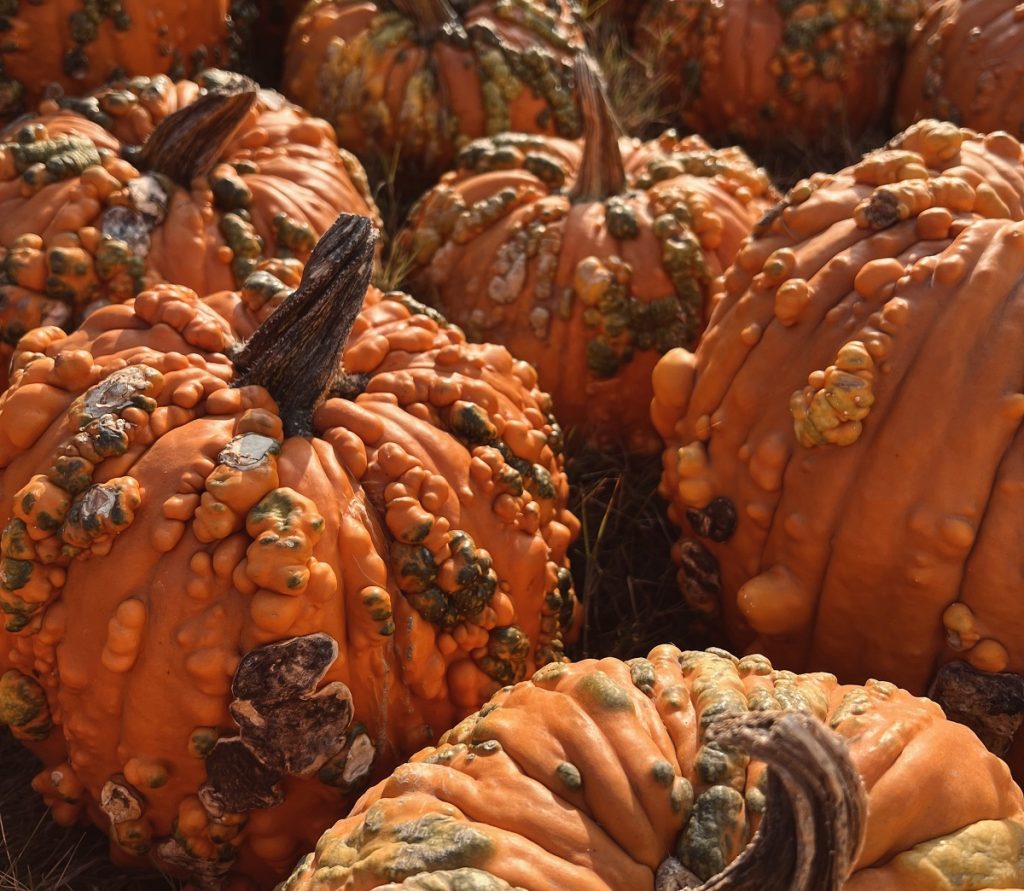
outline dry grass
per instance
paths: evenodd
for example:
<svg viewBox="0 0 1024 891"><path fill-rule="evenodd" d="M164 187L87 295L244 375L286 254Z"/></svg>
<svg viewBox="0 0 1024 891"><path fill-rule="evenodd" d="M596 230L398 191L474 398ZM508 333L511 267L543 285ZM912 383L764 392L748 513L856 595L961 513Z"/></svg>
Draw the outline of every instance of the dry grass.
<svg viewBox="0 0 1024 891"><path fill-rule="evenodd" d="M127 873L110 863L108 856L108 841L99 830L79 828L67 829L54 824L41 800L29 785L39 766L35 758L14 739L5 728L0 735L0 763L3 767L0 783L0 891L169 891L179 886L162 876Z"/></svg>
<svg viewBox="0 0 1024 891"><path fill-rule="evenodd" d="M670 641L686 647L703 647L718 642L711 631L685 609L676 581L676 571L669 556L676 533L665 517L664 504L656 493L661 467L660 456L638 458L619 453L584 451L570 457L567 465L573 482L571 504L583 527L571 553L576 588L584 602L584 623L571 655L577 658L612 656L625 659L645 655L656 645Z"/></svg>

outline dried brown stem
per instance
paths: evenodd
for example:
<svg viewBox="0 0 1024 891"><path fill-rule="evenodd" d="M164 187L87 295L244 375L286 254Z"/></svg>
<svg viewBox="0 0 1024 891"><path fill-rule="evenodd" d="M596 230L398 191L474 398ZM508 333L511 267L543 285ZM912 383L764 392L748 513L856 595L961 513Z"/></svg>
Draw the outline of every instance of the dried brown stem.
<svg viewBox="0 0 1024 891"><path fill-rule="evenodd" d="M683 868L674 871L684 880L677 887L695 887L702 891L839 891L850 876L863 840L867 813L867 796L860 778L851 761L843 740L813 717L797 712L753 712L722 719L711 727L708 741L739 749L768 765L766 809L759 828L748 847L723 871L702 884L688 882ZM660 875L675 870L662 868Z"/></svg>
<svg viewBox="0 0 1024 891"><path fill-rule="evenodd" d="M975 669L966 662L959 661L946 664L938 671L928 696L941 705L950 719L970 727L992 753L1002 757L1007 754L1024 718L1024 677L1016 674L986 672Z"/></svg>
<svg viewBox="0 0 1024 891"><path fill-rule="evenodd" d="M299 287L256 331L235 357L235 386L260 385L267 389L278 403L286 436L310 436L313 432L312 417L314 411L339 375L340 359L353 324L361 308L370 281L378 232L368 218L343 213L316 245L305 268Z"/></svg>
<svg viewBox="0 0 1024 891"><path fill-rule="evenodd" d="M417 23L421 39L430 40L444 34L454 34L462 32L462 26L456 13L447 0L392 0L393 5L403 14Z"/></svg>
<svg viewBox="0 0 1024 891"><path fill-rule="evenodd" d="M600 201L624 192L626 188L626 175L619 145L619 128L613 117L601 78L589 56L584 53L578 53L574 65L575 79L584 122L583 152L578 174L569 195L573 202Z"/></svg>
<svg viewBox="0 0 1024 891"><path fill-rule="evenodd" d="M165 118L153 131L142 146L130 157L141 169L165 175L187 189L195 178L206 174L220 161L226 148L257 99L258 86L250 80L239 76L226 81L223 86L205 93L194 102Z"/></svg>

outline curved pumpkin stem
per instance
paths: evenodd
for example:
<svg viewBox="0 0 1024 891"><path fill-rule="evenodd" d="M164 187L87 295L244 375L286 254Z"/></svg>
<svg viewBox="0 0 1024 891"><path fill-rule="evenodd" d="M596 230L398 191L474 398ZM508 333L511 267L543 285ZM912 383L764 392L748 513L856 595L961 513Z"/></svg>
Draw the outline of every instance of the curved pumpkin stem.
<svg viewBox="0 0 1024 891"><path fill-rule="evenodd" d="M619 128L613 117L603 84L590 59L583 52L576 55L574 66L575 79L584 123L583 151L578 174L569 195L572 202L599 201L624 192L626 188L626 174L619 146Z"/></svg>
<svg viewBox="0 0 1024 891"><path fill-rule="evenodd" d="M378 233L368 218L343 213L316 245L305 268L299 287L263 322L234 358L235 372L233 386L258 385L266 388L278 404L286 436L311 436L313 432L312 414L338 377L341 356L369 285Z"/></svg>
<svg viewBox="0 0 1024 891"><path fill-rule="evenodd" d="M690 887L705 891L839 891L852 873L867 823L867 796L860 777L851 761L842 739L814 718L799 712L752 712L720 720L709 731L709 741L740 749L768 765L766 809L759 828L748 847L727 868L704 883L685 881L675 887Z"/></svg>
<svg viewBox="0 0 1024 891"><path fill-rule="evenodd" d="M168 116L152 132L144 144L135 151L130 159L142 169L164 175L185 188L190 187L192 180L209 172L220 160L226 147L256 101L259 87L252 81L239 76L226 83L223 87L208 92L191 104Z"/></svg>
<svg viewBox="0 0 1024 891"><path fill-rule="evenodd" d="M459 18L448 0L392 0L393 5L403 14L417 23L421 39L430 41L440 35L452 35L464 33Z"/></svg>

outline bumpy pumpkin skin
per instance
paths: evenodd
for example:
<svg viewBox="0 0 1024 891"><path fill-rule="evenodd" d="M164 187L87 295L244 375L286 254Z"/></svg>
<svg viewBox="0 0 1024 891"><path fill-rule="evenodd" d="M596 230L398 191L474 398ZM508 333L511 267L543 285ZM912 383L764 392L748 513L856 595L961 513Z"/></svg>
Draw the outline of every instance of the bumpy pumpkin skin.
<svg viewBox="0 0 1024 891"><path fill-rule="evenodd" d="M189 77L209 66L237 67L241 39L236 25L252 16L251 3L246 0L201 0L192 3L181 0L121 0L102 4L94 0L7 0L0 9L0 25L4 37L0 50L0 120L36 106L48 86L56 83L67 96L81 95L114 77L168 75L174 79Z"/></svg>
<svg viewBox="0 0 1024 891"><path fill-rule="evenodd" d="M867 3L831 4L822 0L789 3L755 0L721 3L710 0L650 0L642 10L634 32L639 52L667 78L666 99L680 109L684 125L698 132L761 145L817 144L855 138L888 116L906 37L926 5L924 0L873 0Z"/></svg>
<svg viewBox="0 0 1024 891"><path fill-rule="evenodd" d="M681 139L671 130L649 143L627 138L619 140L626 188L606 198L573 198L586 145L555 138L508 134L473 143L461 153L456 168L415 205L397 244L413 254L410 288L465 328L470 338L498 341L537 368L542 387L552 394L560 422L600 447L618 442L637 452L655 452L659 446L646 415L651 370L662 353L676 346L693 345L704 326L711 281L727 267L753 224L776 196L768 178L737 148L714 150L697 135Z"/></svg>
<svg viewBox="0 0 1024 891"><path fill-rule="evenodd" d="M450 168L460 147L472 139L508 131L555 134L572 139L583 131L572 88L572 59L585 46L574 5L563 0L453 0L446 12L447 0L398 0L394 4L364 0L317 0L306 7L293 26L287 48L283 90L289 97L335 124L339 141L367 163L389 168L399 159L398 173L425 185Z"/></svg>
<svg viewBox="0 0 1024 891"><path fill-rule="evenodd" d="M234 369L224 354L289 292L264 269L241 294L221 293L205 304L186 288L164 285L92 314L75 334L39 328L24 339L11 386L0 402L4 549L0 662L0 715L46 765L34 783L61 823L87 816L111 832L114 855L148 854L162 869L215 878L231 869L264 885L281 877L349 803L371 769L388 769L505 685L558 658L577 609L565 556L578 524L565 508L568 487L557 456L558 434L531 369L498 346L465 344L463 334L402 295L369 293L344 353L344 365L362 394L329 399L315 411L313 437L283 436L278 406L261 386L229 387ZM307 738L320 739L322 758L270 774L250 757L234 769L240 718L281 708L271 744L303 752ZM286 677L285 695L239 694L243 666L258 678ZM350 725L320 722L319 701L340 709L351 698ZM259 667L281 640L286 670ZM311 707L315 718L292 724L286 711ZM320 658L333 639L337 657Z"/></svg>
<svg viewBox="0 0 1024 891"><path fill-rule="evenodd" d="M1019 87L1024 73L1024 30L1020 5L1001 0L940 0L929 7L912 32L899 88L895 114L896 125L902 127L922 118L939 118L982 131L1005 130L1018 137L1024 136L1024 100Z"/></svg>
<svg viewBox="0 0 1024 891"><path fill-rule="evenodd" d="M193 107L206 87L217 88L235 76L212 70L194 81L171 82L167 77L139 78L102 90L83 100L43 101L38 116L19 122L5 133L0 144L0 349L5 378L12 345L29 329L43 325L76 326L86 312L107 302L121 302L158 281L173 281L204 294L240 286L258 262L267 256L307 258L314 244L342 210L379 218L362 169L354 157L337 148L330 126L300 110L272 91L261 91L233 136L229 132L209 171L182 185L120 157L125 148L144 144L160 123ZM188 147L176 145L173 129L166 153L173 164Z"/></svg>
<svg viewBox="0 0 1024 891"><path fill-rule="evenodd" d="M735 646L752 648L797 669L824 668L851 682L882 675L915 692L924 692L940 664L957 659L987 671L1024 671L1024 620L1011 593L1024 584L1018 559L1020 375L1024 372L1015 339L1022 335L1024 305L1016 283L1022 267L1022 149L1005 132L984 136L928 120L847 170L798 184L760 226L726 275L706 334L695 355L680 350L667 355L655 370L652 416L666 443L661 492L671 503L669 516L685 530L676 550L683 593L695 608L721 613Z"/></svg>
<svg viewBox="0 0 1024 891"><path fill-rule="evenodd" d="M939 707L885 682L872 681L863 687L839 686L832 675L777 672L762 655L737 659L724 651L686 652L664 644L644 659L587 661L542 669L530 681L500 691L490 702L363 796L350 815L329 830L279 891L322 891L464 887L444 880L453 870L475 871L478 883L463 886L489 890L556 888L572 891L653 891L655 871L671 853L700 881L719 873L749 841L764 806L763 765L706 740L717 722L737 713L775 709L804 711L842 736L869 797L866 836L846 891L959 891L1019 887L1024 880L1024 802L1005 765L987 751L968 729L945 720ZM950 782L950 752L956 752L956 784ZM441 873L435 886L423 881L433 872Z"/></svg>

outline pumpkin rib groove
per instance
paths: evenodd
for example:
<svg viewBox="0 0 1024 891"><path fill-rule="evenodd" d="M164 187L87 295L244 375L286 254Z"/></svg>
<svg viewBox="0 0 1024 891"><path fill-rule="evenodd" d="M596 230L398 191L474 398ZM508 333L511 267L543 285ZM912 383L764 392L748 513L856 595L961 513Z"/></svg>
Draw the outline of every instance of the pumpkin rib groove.
<svg viewBox="0 0 1024 891"><path fill-rule="evenodd" d="M978 268L993 251L986 245L972 256L969 277L962 279L959 288L937 300L930 324L917 333L917 348L910 352L904 343L900 350L900 358L907 370L896 389L885 386L892 394L888 412L879 415L875 426L881 435L865 441L861 460L877 467L881 456L891 450L896 432L893 419L912 417L912 407L928 394L942 392L969 411L971 402L955 395L973 389L964 375L947 374L945 381L935 382L936 370L948 365L948 358L975 344L981 355L992 355L993 340L976 341L977 333L973 326L963 324L964 308L971 307L965 318L987 319L991 314L986 304L998 305L1007 292L1004 286L986 287L986 277ZM947 491L947 482L928 477L909 477L902 485L916 482L917 491L904 502L911 505L930 504L929 493ZM921 603L926 592L930 602L947 604L958 599L964 571L963 563L958 563L960 581L953 587L951 580L938 588L918 590L915 603ZM949 449L959 431L971 427L962 416L947 417L941 428L936 424L938 439ZM838 608L827 574L821 589L820 606L826 612ZM827 630L817 625L811 639L820 643L827 635ZM868 648L892 651L883 640L866 643ZM846 505L844 515L848 518L859 517L863 513ZM952 505L934 505L930 508L941 514L951 512ZM976 448L972 457L972 467L979 467L982 456ZM847 523L844 533L854 537L857 526ZM905 531L900 537L905 547L911 544ZM833 573L850 570L831 564ZM996 225L982 222L981 227L995 229ZM881 565L891 565L891 559L882 558ZM977 479L992 479L984 473L979 473ZM904 327L899 334L905 340L908 332ZM858 485L853 491L857 495L863 490ZM841 633L837 622L832 633ZM993 319L992 327L998 329L997 320ZM896 529L906 529L905 521ZM899 587L890 594L896 598ZM949 596L938 596L945 589ZM867 502L868 496L864 494L862 504ZM893 544L894 553L900 550Z"/></svg>
<svg viewBox="0 0 1024 891"><path fill-rule="evenodd" d="M874 463L877 437L886 429L887 418L900 413L900 403L914 398L903 394L907 375L924 366L919 360L919 353L929 341L935 326L940 325L942 313L949 309L950 301L934 301L937 312L930 316L927 326L919 326L918 347L907 353L905 345L900 353L911 357L904 372L898 379L889 374L884 379L886 389L893 393L893 398L881 406L872 407L872 413L860 436L863 447L858 454L859 462L849 470L849 482L841 498L836 500L830 534L824 538L831 543L841 530L842 520L859 488L864 467ZM815 600L813 617L810 624L809 641L817 640L822 631L819 625L819 619L826 605L825 592L829 590L828 579L832 566L831 556L827 556L813 586L823 594ZM865 318L848 339L857 339L863 334L877 314L877 310ZM912 245L894 258L907 265L905 258L914 251ZM823 317L821 326L815 330L815 340L820 334L822 341L827 330ZM847 299L859 300L851 285ZM784 481L782 491L794 492ZM804 658L814 659L809 649ZM913 226L912 220L905 225ZM763 565L764 554L760 558Z"/></svg>
<svg viewBox="0 0 1024 891"><path fill-rule="evenodd" d="M888 249L898 233L892 232L893 239L871 240L869 231L854 229L850 234L850 238L833 257L822 257L823 263L813 271L802 266L794 269L793 275L804 279L818 292L827 294L837 286L827 281L831 277L849 278L848 284L839 285L847 290L846 300L858 300L853 285L852 255L869 252L868 259L879 259L891 256L891 249L881 250L875 245ZM771 518L766 528L758 527L762 540L756 563L751 559L752 566L768 566L767 554L784 534L781 523L775 523L780 511L789 513L785 493L792 490L785 484L804 473L794 460L796 453L791 450L779 472L782 476L779 497L772 502ZM747 362L754 362L754 348L746 349L742 363L738 364L732 378L715 378L713 383L720 387L721 399L714 407L706 404L706 413L712 418L717 411L728 411L728 400L744 388L744 369L747 377L760 375L760 370ZM836 518L821 536L822 540L831 540L837 528L844 504L856 487L856 469L851 467L849 484L827 504ZM767 344L773 336L792 337L790 332L766 305L762 313L768 319L758 318L754 323L763 323L764 332L756 345ZM743 442L755 442L763 438L759 433L772 428L770 414L749 412ZM816 334L827 324L826 318L833 304L827 298L821 300L821 308L816 317L801 319L800 326L813 324ZM895 226L908 236L899 240L897 246L902 252L897 257L903 256L913 247L911 222ZM804 361L810 371L828 364L833 357L823 352L820 358L808 355ZM824 578L828 567L826 562L810 584L812 588ZM843 260L843 266L830 273L829 266L832 259ZM816 625L818 608L817 602L810 622L812 627ZM720 453L727 445L720 442L711 447ZM766 493L757 490L759 503L764 503ZM871 430L866 426L863 436L867 442ZM799 388L806 378L795 380L794 387ZM738 304L731 308L736 314L741 311ZM749 645L757 648L757 635ZM714 461L714 453L709 449L709 458ZM824 515L816 510L816 520ZM729 321L724 318L720 324L728 325ZM855 332L850 339L858 337Z"/></svg>

